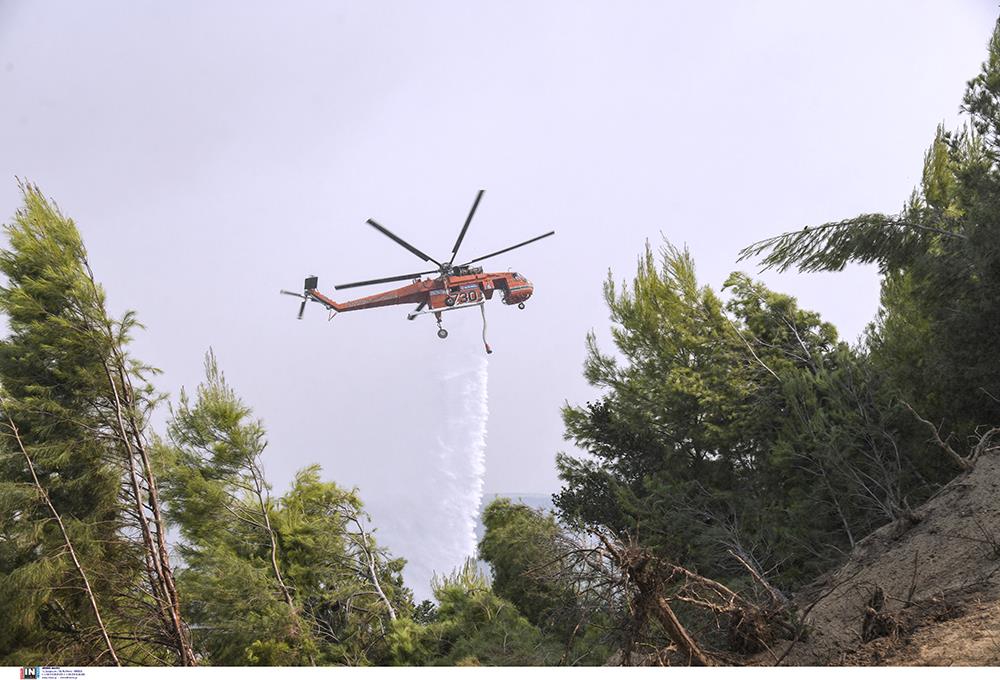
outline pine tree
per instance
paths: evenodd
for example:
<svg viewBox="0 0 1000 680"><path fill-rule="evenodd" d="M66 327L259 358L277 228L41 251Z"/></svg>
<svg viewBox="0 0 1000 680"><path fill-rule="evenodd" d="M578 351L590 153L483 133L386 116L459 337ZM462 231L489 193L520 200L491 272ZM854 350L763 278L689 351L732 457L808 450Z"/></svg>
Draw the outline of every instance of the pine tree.
<svg viewBox="0 0 1000 680"><path fill-rule="evenodd" d="M432 584L435 597L439 603L427 624L421 624L407 618L396 621L390 632L388 641L393 665L456 665L469 666L492 665L553 665L559 661L561 651L558 643L545 639L541 631L524 617L513 604L493 592L489 580L479 569L472 558L447 576L436 578Z"/></svg>
<svg viewBox="0 0 1000 680"><path fill-rule="evenodd" d="M18 663L103 662L111 649L94 641L98 610L123 663L194 663L176 595L146 438L146 420L157 399L148 377L153 371L127 355L128 336L138 325L132 312L117 321L107 314L103 293L91 270L76 226L32 185L21 185L25 203L5 230L10 243L0 254L0 270L7 280L0 292L0 309L7 317L10 333L0 345L0 381L4 390L3 409L8 433L0 479L7 493L0 528L6 538L0 559L1 638L9 659ZM79 565L66 558L71 543Z"/></svg>
<svg viewBox="0 0 1000 680"><path fill-rule="evenodd" d="M497 498L484 509L482 516L485 532L478 546L480 558L489 564L492 572L492 589L496 595L508 600L547 638L557 643L563 650L559 665L602 664L610 655L609 641L617 638L619 613L613 597L603 585L605 579L593 573L592 555L587 549L584 536L572 534L557 522L555 516L505 498Z"/></svg>
<svg viewBox="0 0 1000 680"><path fill-rule="evenodd" d="M168 426L168 440L157 445L170 521L180 529L183 540L179 548L186 564L179 577L188 619L196 626L195 645L211 663L225 665L367 664L381 659L384 631L400 609L409 609L409 596L400 579L401 561L390 559L375 543L357 494L320 480L316 465L299 472L289 492L275 499L264 473L265 429L226 381L211 351L205 359L205 377L193 400L183 391Z"/></svg>
<svg viewBox="0 0 1000 680"><path fill-rule="evenodd" d="M609 276L605 289L617 355L602 352L590 334L584 376L603 393L587 405L565 407L566 436L591 455L584 457L558 456L557 461L564 484L555 501L563 520L580 529L599 528L632 541L665 560L692 568L711 578L736 583L750 577L747 564L759 574L771 573L778 586L796 587L836 561L842 551L879 522L910 517L908 498L928 493L913 461L900 459L893 410L868 359L838 340L836 330L814 313L801 309L792 297L774 292L738 272L726 282L727 301L697 281L691 256L666 245L659 268L648 246L631 285L619 285Z"/></svg>

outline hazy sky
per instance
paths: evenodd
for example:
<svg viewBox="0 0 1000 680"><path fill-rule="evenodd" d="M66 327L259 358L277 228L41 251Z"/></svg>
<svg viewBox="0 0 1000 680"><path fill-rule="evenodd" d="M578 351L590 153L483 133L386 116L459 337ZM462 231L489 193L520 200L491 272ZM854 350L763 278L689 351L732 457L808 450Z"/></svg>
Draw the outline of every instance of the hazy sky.
<svg viewBox="0 0 1000 680"><path fill-rule="evenodd" d="M36 182L78 223L114 311L135 308L148 329L135 343L136 354L165 370L159 385L172 394L199 381L203 353L212 345L228 377L270 429L267 469L280 490L299 466L315 461L343 485L357 485L383 525L396 496L433 493L419 473L427 453L418 432L433 432L450 406L435 400L434 376L449 359L482 353L477 311L456 312L443 342L428 316L409 323L400 307L327 318L315 304L296 322L296 300L276 294L316 273L324 290L336 283L421 270L423 263L363 224L371 216L438 258L447 255L478 188L487 190L462 250L471 258L555 228L557 236L490 261L490 269L523 271L537 287L525 311L491 303L486 492L550 492L559 488L553 460L563 443L559 407L595 396L581 377L585 333L609 334L600 286L609 269L628 277L646 239L689 245L703 281L718 287L732 269L741 246L778 232L866 211L897 211L919 179L922 157L938 122L955 123L965 82L977 73L997 11L995 2L581 2L6 2L0 0L0 218L7 219L20 203L14 175ZM796 295L854 339L877 308L874 273L854 268L840 275L767 275L767 283Z"/></svg>

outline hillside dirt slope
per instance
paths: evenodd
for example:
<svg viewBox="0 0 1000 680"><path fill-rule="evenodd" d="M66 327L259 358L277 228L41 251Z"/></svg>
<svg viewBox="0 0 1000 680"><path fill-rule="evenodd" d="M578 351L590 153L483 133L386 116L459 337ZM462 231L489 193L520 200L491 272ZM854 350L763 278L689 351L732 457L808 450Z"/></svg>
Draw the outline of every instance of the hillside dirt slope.
<svg viewBox="0 0 1000 680"><path fill-rule="evenodd" d="M978 459L974 470L953 480L917 511L919 522L886 525L860 542L846 564L804 589L795 599L810 631L804 641L782 644L756 662L770 665L780 658L782 665L1000 665L1000 453L993 451Z"/></svg>

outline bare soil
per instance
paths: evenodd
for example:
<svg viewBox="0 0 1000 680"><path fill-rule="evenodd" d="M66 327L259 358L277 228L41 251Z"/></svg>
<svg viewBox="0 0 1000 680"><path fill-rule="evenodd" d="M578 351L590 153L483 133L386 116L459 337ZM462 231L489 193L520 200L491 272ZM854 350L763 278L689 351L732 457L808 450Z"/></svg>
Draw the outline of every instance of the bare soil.
<svg viewBox="0 0 1000 680"><path fill-rule="evenodd" d="M860 542L846 564L810 585L795 597L795 604L805 615L807 637L795 643L786 642L753 661L760 664L816 665L1000 665L1000 455L990 452L979 459L974 470L953 480L917 511L919 521L886 525ZM878 587L884 593L884 604L876 611L870 605L883 599L873 595Z"/></svg>

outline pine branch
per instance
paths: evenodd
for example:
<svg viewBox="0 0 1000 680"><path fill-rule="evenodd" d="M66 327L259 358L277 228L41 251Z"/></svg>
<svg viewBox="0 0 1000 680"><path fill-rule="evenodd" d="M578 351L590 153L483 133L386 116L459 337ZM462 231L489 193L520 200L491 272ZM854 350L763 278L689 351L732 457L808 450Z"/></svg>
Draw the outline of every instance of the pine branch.
<svg viewBox="0 0 1000 680"><path fill-rule="evenodd" d="M965 234L923 224L904 218L875 213L860 215L854 218L805 228L759 241L741 250L739 261L764 255L761 264L764 271L774 269L782 273L795 266L802 272L841 271L849 262L878 263L884 271L909 260L922 249L928 235L965 240Z"/></svg>

